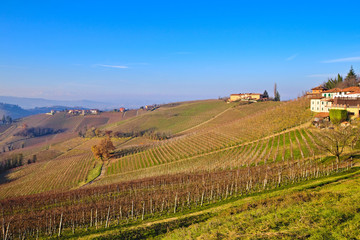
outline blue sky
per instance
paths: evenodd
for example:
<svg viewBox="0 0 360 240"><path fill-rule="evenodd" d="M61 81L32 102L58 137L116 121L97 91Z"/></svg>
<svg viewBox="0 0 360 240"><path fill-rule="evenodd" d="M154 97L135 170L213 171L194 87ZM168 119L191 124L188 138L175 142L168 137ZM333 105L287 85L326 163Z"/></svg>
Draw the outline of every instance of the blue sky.
<svg viewBox="0 0 360 240"><path fill-rule="evenodd" d="M360 74L360 19L358 15L360 1L84 1L27 1L5 0L0 2L0 95L35 97L76 100L85 99L125 104L161 103L182 100L214 98L240 92L263 92L266 88L271 95L276 81L282 99L289 99L339 73L346 74L352 64L356 72Z"/></svg>

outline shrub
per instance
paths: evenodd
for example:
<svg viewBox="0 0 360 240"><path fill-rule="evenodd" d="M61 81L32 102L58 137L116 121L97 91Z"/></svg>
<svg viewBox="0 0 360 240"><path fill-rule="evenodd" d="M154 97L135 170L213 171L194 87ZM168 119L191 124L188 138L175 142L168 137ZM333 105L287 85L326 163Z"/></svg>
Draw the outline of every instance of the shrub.
<svg viewBox="0 0 360 240"><path fill-rule="evenodd" d="M342 122L343 121L347 120L348 114L346 110L336 109L330 109L329 113L330 119L333 124L338 124Z"/></svg>

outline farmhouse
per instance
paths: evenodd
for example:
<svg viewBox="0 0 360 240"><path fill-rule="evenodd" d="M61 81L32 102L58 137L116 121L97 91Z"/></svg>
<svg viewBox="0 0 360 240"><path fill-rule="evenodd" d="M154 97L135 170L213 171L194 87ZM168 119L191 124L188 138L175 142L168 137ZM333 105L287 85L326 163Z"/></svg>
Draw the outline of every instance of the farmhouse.
<svg viewBox="0 0 360 240"><path fill-rule="evenodd" d="M320 85L321 86L318 86L314 88L311 89L311 92L307 92L306 95L306 97L310 98L317 97L321 96L323 92L324 93L326 91L328 91L328 89Z"/></svg>
<svg viewBox="0 0 360 240"><path fill-rule="evenodd" d="M229 98L230 102L232 102L242 100L261 100L263 97L263 95L259 93L242 93L238 94L231 94L230 96L230 100Z"/></svg>
<svg viewBox="0 0 360 240"><path fill-rule="evenodd" d="M322 127L320 126L324 124L324 123L329 121L329 113L322 112L324 113L319 113L314 116L314 120L313 120L312 124L317 127Z"/></svg>
<svg viewBox="0 0 360 240"><path fill-rule="evenodd" d="M155 104L156 105L147 105L145 106L145 110L152 111L158 108L159 108L159 106Z"/></svg>
<svg viewBox="0 0 360 240"><path fill-rule="evenodd" d="M320 86L310 89L312 90L312 94L320 94L325 91L328 90L328 89L320 85Z"/></svg>
<svg viewBox="0 0 360 240"><path fill-rule="evenodd" d="M56 111L52 110L48 113L45 114L50 115L54 115L56 113L54 112Z"/></svg>
<svg viewBox="0 0 360 240"><path fill-rule="evenodd" d="M76 109L75 109L68 110L68 113L71 114L81 114L82 112L82 110Z"/></svg>
<svg viewBox="0 0 360 240"><path fill-rule="evenodd" d="M101 112L97 109L92 109L91 108L90 113L95 115L100 113Z"/></svg>
<svg viewBox="0 0 360 240"><path fill-rule="evenodd" d="M319 97L312 97L311 99L311 103L310 107L311 111L316 112L329 112L329 109L332 105L333 99L329 98L325 98L321 96L317 96Z"/></svg>
<svg viewBox="0 0 360 240"><path fill-rule="evenodd" d="M338 109L347 110L350 116L359 117L360 113L359 111L360 101L360 87L350 87L342 89L336 88L328 90L321 90L319 86L315 88L313 88L318 94L311 97L310 109L314 112L325 113L329 112L330 109ZM318 92L321 91L321 94Z"/></svg>

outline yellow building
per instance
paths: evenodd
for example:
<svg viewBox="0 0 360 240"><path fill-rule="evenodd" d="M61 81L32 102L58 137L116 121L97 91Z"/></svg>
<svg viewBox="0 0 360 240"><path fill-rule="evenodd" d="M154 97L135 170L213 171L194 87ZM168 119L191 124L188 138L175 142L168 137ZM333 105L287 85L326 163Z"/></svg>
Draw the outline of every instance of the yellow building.
<svg viewBox="0 0 360 240"><path fill-rule="evenodd" d="M262 94L258 93L243 93L241 94L231 94L230 96L230 100L231 102L235 101L244 100L258 100L262 99Z"/></svg>
<svg viewBox="0 0 360 240"><path fill-rule="evenodd" d="M328 89L322 86L319 86L311 89L312 90L312 94L320 94Z"/></svg>

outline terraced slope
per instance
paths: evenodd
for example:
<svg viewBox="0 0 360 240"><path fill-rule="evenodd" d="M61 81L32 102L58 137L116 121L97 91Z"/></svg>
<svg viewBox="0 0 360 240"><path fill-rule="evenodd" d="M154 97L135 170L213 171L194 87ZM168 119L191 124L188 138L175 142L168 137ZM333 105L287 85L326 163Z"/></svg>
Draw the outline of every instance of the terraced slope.
<svg viewBox="0 0 360 240"><path fill-rule="evenodd" d="M234 106L234 104L228 104L220 100L203 100L205 101L200 101L177 103L165 105L154 111L147 112L147 113L128 120L119 122L106 128L115 131L130 132L135 130L140 131L142 130L153 129L164 132L170 132L174 134L198 125L212 118L218 114Z"/></svg>
<svg viewBox="0 0 360 240"><path fill-rule="evenodd" d="M0 186L0 195L5 197L0 203L3 208L3 225L8 225L10 236L37 238L38 234L43 237L53 237L61 235L77 237L89 234L97 234L113 229L125 229L124 238L135 236L150 236L153 232L134 232L132 226L140 225L145 221L176 217L204 207L212 207L234 199L276 191L300 184L305 181L325 178L346 172L352 174L354 163L354 149L346 149L346 155L339 164L317 148L315 142L318 137L318 130L309 127L312 115L308 108L308 99L299 99L295 101L279 103L256 103L248 105L240 104L227 105L212 116L203 117L201 122L196 124L190 121L186 128L176 133L170 140L152 140L142 137L113 138L116 148L113 158L104 164L100 175L88 184L84 185L101 167L91 156L90 147L101 139L96 137L88 139L78 137L37 148L37 152L43 156L40 162L14 169L2 176L4 180ZM102 130L116 129L124 124L133 124L142 117L160 119L165 113L182 105L177 105L158 109L115 124L100 125ZM223 107L217 100L212 102ZM170 125L162 129L173 129ZM28 148L29 153L36 148ZM139 129L148 127L139 126Z"/></svg>
<svg viewBox="0 0 360 240"><path fill-rule="evenodd" d="M309 138L305 132L295 131L270 138L264 139L273 134L290 129L310 120L312 114L307 108L307 99L279 104L270 103L259 103L241 106L233 110L234 114L230 116L230 111L223 112L226 116L218 115L225 122L221 122L216 118L197 128L190 127L185 135L158 144L149 149L117 159L112 160L107 169L106 177L96 184L107 183L114 181L133 179L142 176L152 176L187 171L192 171L206 167L208 170L212 169L233 167L259 163L267 161L277 161L291 158L296 159L308 157L315 154L314 142L307 142ZM241 116L238 109L242 109L245 113ZM250 112L253 107L254 111Z"/></svg>
<svg viewBox="0 0 360 240"><path fill-rule="evenodd" d="M224 169L275 162L282 160L306 158L320 154L314 147L312 136L307 129L295 129L290 132L283 132L309 120L311 116L306 98L296 101L282 103L276 102L266 102L249 104L243 103L228 104L218 100L212 100L178 103L164 106L152 111L134 110L123 113L104 113L94 116L71 116L61 113L54 116L40 115L27 118L13 127L6 130L0 138L1 142L15 141L13 134L21 128L21 124L25 123L29 126L35 126L67 129L64 133L25 140L25 147L0 155L3 159L16 153L22 153L25 160L36 154L38 162L32 165L28 165L12 170L1 176L0 194L4 197L43 192L51 190L65 190L79 187L87 180L87 176L97 165L91 154L91 148L99 139L85 139L77 137L77 131L85 126L97 126L104 130L123 131L145 130L151 128L161 131L169 131L176 134L170 140L156 141L142 137L113 139L118 151L125 149L127 154L119 158L114 158L104 165L102 175L87 187L148 177L204 170L215 170Z"/></svg>

